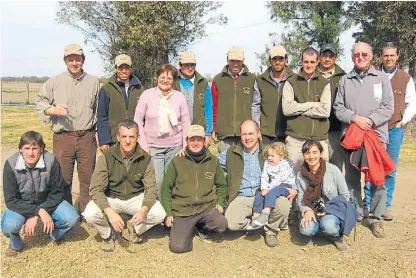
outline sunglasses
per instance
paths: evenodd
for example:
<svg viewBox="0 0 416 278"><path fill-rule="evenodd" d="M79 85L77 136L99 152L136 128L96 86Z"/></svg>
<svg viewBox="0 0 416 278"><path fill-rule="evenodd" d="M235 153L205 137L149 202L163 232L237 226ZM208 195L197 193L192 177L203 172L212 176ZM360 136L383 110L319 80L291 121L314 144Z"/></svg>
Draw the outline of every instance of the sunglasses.
<svg viewBox="0 0 416 278"><path fill-rule="evenodd" d="M355 58L360 58L360 56L365 59L369 56L369 54L364 52L362 53L354 53L353 56Z"/></svg>

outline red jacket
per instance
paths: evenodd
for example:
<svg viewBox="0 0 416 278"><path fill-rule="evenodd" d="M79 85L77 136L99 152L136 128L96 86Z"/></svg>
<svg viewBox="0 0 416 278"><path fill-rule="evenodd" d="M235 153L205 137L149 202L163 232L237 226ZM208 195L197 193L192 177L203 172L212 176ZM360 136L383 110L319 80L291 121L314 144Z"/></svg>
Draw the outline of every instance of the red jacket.
<svg viewBox="0 0 416 278"><path fill-rule="evenodd" d="M391 173L392 173L395 168L395 164L394 162L387 152L383 144L379 140L376 132L372 129L365 131L356 124L353 123L348 126L344 137L341 142L341 146L345 148L353 151L350 157L350 163L358 170L364 173L366 182L370 181L373 184L377 186L381 186L385 184L385 177ZM357 159L357 155L361 155L364 153L359 151L364 145L365 156L363 160L367 159L368 165L365 162L360 165L356 163Z"/></svg>

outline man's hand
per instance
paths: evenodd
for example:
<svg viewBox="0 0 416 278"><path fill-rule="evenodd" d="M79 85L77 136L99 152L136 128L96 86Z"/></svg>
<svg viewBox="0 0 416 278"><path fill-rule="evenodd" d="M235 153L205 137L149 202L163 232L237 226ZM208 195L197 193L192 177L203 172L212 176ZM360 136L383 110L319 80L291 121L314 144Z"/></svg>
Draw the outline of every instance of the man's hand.
<svg viewBox="0 0 416 278"><path fill-rule="evenodd" d="M114 211L111 207L107 207L109 208L105 208L104 211L107 216L110 223L114 229L116 231L121 233L124 228L124 222L118 213Z"/></svg>
<svg viewBox="0 0 416 278"><path fill-rule="evenodd" d="M185 156L185 151L186 147L183 148L174 155L177 156L181 157Z"/></svg>
<svg viewBox="0 0 416 278"><path fill-rule="evenodd" d="M372 128L373 122L372 120L366 117L360 116L356 116L355 120L354 118L354 123L355 123L362 129L366 131L367 131Z"/></svg>
<svg viewBox="0 0 416 278"><path fill-rule="evenodd" d="M211 136L212 139L214 143L218 143L219 141L217 137L216 132L217 131L213 130Z"/></svg>
<svg viewBox="0 0 416 278"><path fill-rule="evenodd" d="M54 228L54 223L51 217L47 211L45 209L41 208L38 213L44 225L43 230L46 233L50 234L53 232Z"/></svg>
<svg viewBox="0 0 416 278"><path fill-rule="evenodd" d="M209 147L211 144L211 136L205 136L205 140L204 144L206 148L210 148Z"/></svg>
<svg viewBox="0 0 416 278"><path fill-rule="evenodd" d="M312 222L312 221L316 222L316 220L314 212L311 210L309 210L305 212L303 217L300 223L301 227L303 228L311 226Z"/></svg>
<svg viewBox="0 0 416 278"><path fill-rule="evenodd" d="M34 216L26 220L24 229L24 233L26 237L30 237L35 235L35 228L37 224L38 218L40 217L36 216Z"/></svg>
<svg viewBox="0 0 416 278"><path fill-rule="evenodd" d="M101 153L102 152L103 152L107 150L108 148L109 150L110 145L104 145L100 146Z"/></svg>
<svg viewBox="0 0 416 278"><path fill-rule="evenodd" d="M168 227L172 227L174 222L173 216L167 216L165 221L165 225Z"/></svg>
<svg viewBox="0 0 416 278"><path fill-rule="evenodd" d="M261 189L261 194L262 196L266 196L266 195L269 191L269 189L263 189L262 191Z"/></svg>
<svg viewBox="0 0 416 278"><path fill-rule="evenodd" d="M215 208L222 214L224 213L224 211L223 207L217 204Z"/></svg>
<svg viewBox="0 0 416 278"><path fill-rule="evenodd" d="M66 104L57 104L54 106L52 106L47 109L44 111L45 115L63 116L66 116L68 113L68 109Z"/></svg>
<svg viewBox="0 0 416 278"><path fill-rule="evenodd" d="M292 203L294 198L296 197L297 193L297 191L295 189L287 188L287 190L289 193L288 197L287 198L289 199L290 203Z"/></svg>
<svg viewBox="0 0 416 278"><path fill-rule="evenodd" d="M143 223L144 220L146 215L149 210L146 206L144 207L143 207L136 212L130 220L131 223L135 225L139 225L139 224Z"/></svg>

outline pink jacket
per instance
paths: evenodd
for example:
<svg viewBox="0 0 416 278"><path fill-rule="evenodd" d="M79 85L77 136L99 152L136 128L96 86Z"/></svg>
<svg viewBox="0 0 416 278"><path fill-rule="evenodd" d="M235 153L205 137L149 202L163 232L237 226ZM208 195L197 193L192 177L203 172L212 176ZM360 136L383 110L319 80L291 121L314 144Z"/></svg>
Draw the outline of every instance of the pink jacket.
<svg viewBox="0 0 416 278"><path fill-rule="evenodd" d="M190 124L190 120L189 111L187 106L185 97L181 92L174 90L172 95L168 100L168 102L174 111L177 117L178 125L174 127L169 124L169 134L165 136L158 136L158 115L160 98L157 92L157 88L155 87L144 91L140 97L135 112L134 120L139 126L139 131L140 137L138 141L142 149L147 149L150 147L168 148L175 147L182 145L184 148L186 145L186 130Z"/></svg>

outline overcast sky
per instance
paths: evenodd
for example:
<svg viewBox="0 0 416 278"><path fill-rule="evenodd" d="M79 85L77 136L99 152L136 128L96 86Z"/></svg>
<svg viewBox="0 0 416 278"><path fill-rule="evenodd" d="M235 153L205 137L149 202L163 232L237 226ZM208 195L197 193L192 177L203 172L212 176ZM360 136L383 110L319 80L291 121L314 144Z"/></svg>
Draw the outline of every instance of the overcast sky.
<svg viewBox="0 0 416 278"><path fill-rule="evenodd" d="M15 1L0 3L1 15L1 76L52 76L66 70L62 59L64 46L73 42L82 45L87 58L84 69L91 74L99 76L105 75L102 61L99 55L93 51L92 45L84 45L84 35L71 27L56 23L57 2L28 2ZM220 12L229 18L226 26L211 25L207 27L208 36L191 45L188 49L195 52L197 59L197 69L200 73L214 75L221 71L226 62L226 53L231 46L241 46L245 52L245 62L251 71L258 72L260 64L256 57L255 52L259 53L265 50L265 45L271 42L268 34L272 32L281 33L282 26L269 20L270 16L264 2L256 1L232 1L224 2ZM350 30L341 35L340 42L348 57L341 57L339 64L347 71L351 70L353 65L349 53L354 41L351 35L354 30Z"/></svg>

